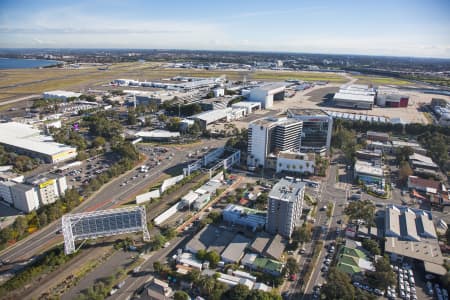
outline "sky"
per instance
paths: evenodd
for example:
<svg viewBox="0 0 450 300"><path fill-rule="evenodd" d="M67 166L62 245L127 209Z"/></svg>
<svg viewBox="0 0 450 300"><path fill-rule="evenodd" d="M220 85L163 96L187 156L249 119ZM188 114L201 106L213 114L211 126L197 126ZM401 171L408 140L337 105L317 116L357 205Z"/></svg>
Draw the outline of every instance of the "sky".
<svg viewBox="0 0 450 300"><path fill-rule="evenodd" d="M129 0L71 0L0 0L0 48L124 48L263 51L344 54L408 56L450 58L450 0L379 0L375 1L325 0L278 0L235 0L220 1L192 0L149 1Z"/></svg>

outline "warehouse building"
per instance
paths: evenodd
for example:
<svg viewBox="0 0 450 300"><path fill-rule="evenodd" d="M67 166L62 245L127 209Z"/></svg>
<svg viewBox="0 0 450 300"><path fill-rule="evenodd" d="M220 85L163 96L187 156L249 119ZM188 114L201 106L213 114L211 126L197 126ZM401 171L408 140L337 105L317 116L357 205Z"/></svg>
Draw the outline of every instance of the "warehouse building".
<svg viewBox="0 0 450 300"><path fill-rule="evenodd" d="M0 123L0 144L4 145L6 148L17 153L27 155L31 157L40 159L48 163L57 163L73 159L78 155L75 147L71 147L66 145L54 142L52 137L43 135L36 129L29 125L14 122Z"/></svg>
<svg viewBox="0 0 450 300"><path fill-rule="evenodd" d="M254 88L250 90L249 97L249 101L254 102L259 102L264 109L270 108L273 106L273 102L276 101L284 100L285 96L285 84L281 83L271 83L265 84Z"/></svg>
<svg viewBox="0 0 450 300"><path fill-rule="evenodd" d="M438 275L443 275L447 272L443 266L444 260L438 243L436 231L433 222L431 213L420 209L414 209L404 206L390 205L386 207L385 216L385 251L390 257L393 262L400 262L406 258L412 260L417 263L423 263L426 272Z"/></svg>
<svg viewBox="0 0 450 300"><path fill-rule="evenodd" d="M384 142L388 142L390 138L389 134L388 133L371 131L367 131L366 135L368 140L375 141Z"/></svg>
<svg viewBox="0 0 450 300"><path fill-rule="evenodd" d="M376 102L378 106L385 107L407 107L409 102L409 96L399 94L397 90L387 89L382 88L378 90L376 98Z"/></svg>
<svg viewBox="0 0 450 300"><path fill-rule="evenodd" d="M57 99L65 101L66 100L69 98L78 98L82 95L81 93L71 92L72 91L54 90L56 91L52 91L44 92L42 96L43 96L44 99Z"/></svg>
<svg viewBox="0 0 450 300"><path fill-rule="evenodd" d="M226 263L239 263L244 254L244 252L251 240L247 238L240 234L236 234L233 239L225 249L221 255L221 259Z"/></svg>
<svg viewBox="0 0 450 300"><path fill-rule="evenodd" d="M373 88L370 88L366 85L361 85L353 84L351 85L346 85L341 87L338 93L334 94L333 101L336 106L343 107L358 109L372 109L375 102L375 96L376 94Z"/></svg>
<svg viewBox="0 0 450 300"><path fill-rule="evenodd" d="M140 131L135 134L136 137L141 138L145 141L169 141L176 138L180 137L180 133L178 132L173 132L165 130L154 130L152 131Z"/></svg>
<svg viewBox="0 0 450 300"><path fill-rule="evenodd" d="M260 110L261 108L261 103L248 101L243 101L235 103L230 106L234 109L244 109L246 110L246 114L248 115L252 113L256 110Z"/></svg>

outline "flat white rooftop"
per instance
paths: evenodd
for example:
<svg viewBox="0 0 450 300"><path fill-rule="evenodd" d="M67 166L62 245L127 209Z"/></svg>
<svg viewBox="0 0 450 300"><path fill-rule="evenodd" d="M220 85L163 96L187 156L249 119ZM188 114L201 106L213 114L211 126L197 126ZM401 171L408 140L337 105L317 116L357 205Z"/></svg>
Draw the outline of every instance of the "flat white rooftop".
<svg viewBox="0 0 450 300"><path fill-rule="evenodd" d="M355 93L343 92L339 92L334 95L334 100L356 101L362 102L366 102L371 103L373 104L375 95L370 95Z"/></svg>
<svg viewBox="0 0 450 300"><path fill-rule="evenodd" d="M152 131L140 131L136 133L137 138L138 137L149 138L168 138L179 137L181 133L177 132L172 132L164 130L154 130Z"/></svg>
<svg viewBox="0 0 450 300"><path fill-rule="evenodd" d="M383 176L383 169L378 167L373 166L372 164L367 162L361 161L356 161L355 166L355 172L374 176L381 177Z"/></svg>
<svg viewBox="0 0 450 300"><path fill-rule="evenodd" d="M75 97L77 98L81 96L83 94L74 92L61 90L56 90L52 91L48 91L43 93L44 97L46 96L49 97L53 96L60 97L67 97L65 98Z"/></svg>
<svg viewBox="0 0 450 300"><path fill-rule="evenodd" d="M44 154L51 156L65 151L76 150L76 148L55 142L51 136L42 135L39 130L34 128L30 125L14 122L10 122L6 123L0 123L0 143L27 150Z"/></svg>

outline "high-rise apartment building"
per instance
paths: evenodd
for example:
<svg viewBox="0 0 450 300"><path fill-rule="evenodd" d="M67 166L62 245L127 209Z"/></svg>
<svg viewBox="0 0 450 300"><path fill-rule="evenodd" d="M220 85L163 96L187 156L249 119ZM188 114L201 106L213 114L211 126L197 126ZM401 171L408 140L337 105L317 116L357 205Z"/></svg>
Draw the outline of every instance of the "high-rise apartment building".
<svg viewBox="0 0 450 300"><path fill-rule="evenodd" d="M266 162L266 158L270 153L275 152L291 150L298 150L300 143L300 139L302 128L302 123L294 119L282 118L262 118L249 123L248 132L248 150L247 165L254 167L265 167Z"/></svg>
<svg viewBox="0 0 450 300"><path fill-rule="evenodd" d="M305 187L305 183L291 177L287 177L281 179L272 189L269 194L267 216L266 231L273 234L279 234L287 238L291 237L294 227L298 225L302 212Z"/></svg>

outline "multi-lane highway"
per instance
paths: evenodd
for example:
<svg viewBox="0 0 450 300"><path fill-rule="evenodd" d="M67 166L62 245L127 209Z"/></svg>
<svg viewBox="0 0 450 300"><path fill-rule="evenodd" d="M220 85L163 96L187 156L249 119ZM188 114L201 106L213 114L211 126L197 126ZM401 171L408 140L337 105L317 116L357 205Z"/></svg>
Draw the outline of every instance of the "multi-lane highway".
<svg viewBox="0 0 450 300"><path fill-rule="evenodd" d="M148 176L144 177L136 168L119 177L114 179L103 187L72 211L72 213L112 208L128 201L135 195L158 180L163 173L172 168L187 160L186 155L188 151L193 151L200 149L206 145L210 147L215 147L224 146L225 140L208 140L192 145L183 145L183 147L170 147L170 151L173 155L172 159L164 159L160 165L157 165L149 171ZM0 259L6 263L2 270L6 271L15 267L20 263L24 263L56 243L62 242L62 235L56 233L61 227L60 220L52 223L35 233L4 250L0 254ZM125 181L129 181L128 185L121 185ZM148 164L152 161L146 160L143 164ZM137 175L139 175L135 180L129 180Z"/></svg>

